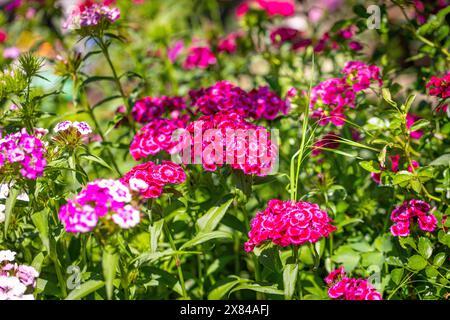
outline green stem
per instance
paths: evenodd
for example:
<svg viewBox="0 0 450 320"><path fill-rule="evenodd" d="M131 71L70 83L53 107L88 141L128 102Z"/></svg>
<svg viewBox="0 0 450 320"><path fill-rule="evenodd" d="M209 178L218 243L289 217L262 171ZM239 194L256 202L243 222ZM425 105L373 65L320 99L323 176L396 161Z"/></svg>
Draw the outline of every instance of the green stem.
<svg viewBox="0 0 450 320"><path fill-rule="evenodd" d="M188 299L189 297L187 294L183 273L181 266L181 262L177 253L173 256L175 257L175 261L178 273L178 275L182 291L182 297ZM167 222L164 222L163 227L165 233L169 241L172 250L176 253L177 249L170 231L166 223Z"/></svg>

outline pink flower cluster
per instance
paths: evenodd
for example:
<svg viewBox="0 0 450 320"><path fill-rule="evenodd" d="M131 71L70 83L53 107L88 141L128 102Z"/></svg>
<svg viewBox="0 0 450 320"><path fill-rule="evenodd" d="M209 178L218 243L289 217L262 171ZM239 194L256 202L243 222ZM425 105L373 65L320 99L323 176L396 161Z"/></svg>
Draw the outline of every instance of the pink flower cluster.
<svg viewBox="0 0 450 320"><path fill-rule="evenodd" d="M340 267L329 274L325 279L325 281L329 287L328 292L328 296L333 299L346 300L382 300L382 296L368 281L364 279L360 279L348 278L343 267Z"/></svg>
<svg viewBox="0 0 450 320"><path fill-rule="evenodd" d="M172 135L176 129L185 128L185 121L178 119L153 119L152 121L140 129L138 133L134 137L130 147L130 153L136 161L151 155L155 155L161 151L165 151L169 153L174 153L174 148L177 144L177 141L172 140Z"/></svg>
<svg viewBox="0 0 450 320"><path fill-rule="evenodd" d="M104 3L99 3L89 0L87 0L73 10L66 21L64 22L63 27L67 29L80 29L86 27L94 27L98 25L103 21L111 23L115 22L116 20L120 18L120 10L117 8L111 8Z"/></svg>
<svg viewBox="0 0 450 320"><path fill-rule="evenodd" d="M196 46L189 48L187 56L183 64L183 68L188 70L196 68L204 69L208 68L209 65L213 65L217 63L217 60L214 54L209 47L203 46Z"/></svg>
<svg viewBox="0 0 450 320"><path fill-rule="evenodd" d="M236 10L236 15L239 17L244 16L249 11L250 7L252 7L260 10L264 10L270 17L279 15L287 17L295 14L295 4L294 0L247 0L238 6Z"/></svg>
<svg viewBox="0 0 450 320"><path fill-rule="evenodd" d="M285 43L290 43L293 50L297 50L308 46L312 43L311 39L304 38L303 33L296 29L288 27L279 27L273 30L272 30L270 34L270 38L272 43L275 47L279 47Z"/></svg>
<svg viewBox="0 0 450 320"><path fill-rule="evenodd" d="M20 174L25 178L34 180L41 176L47 163L44 155L45 155L46 150L42 141L36 137L28 134L26 130L24 129L16 133L8 135L4 138L0 140L0 172L5 168L11 167L18 170L20 167Z"/></svg>
<svg viewBox="0 0 450 320"><path fill-rule="evenodd" d="M129 185L130 189L138 192L145 198L158 198L162 193L166 184L178 184L183 183L186 179L185 173L181 166L170 161L162 161L162 164L157 165L150 161L136 166L132 170L125 174L121 181L125 184Z"/></svg>
<svg viewBox="0 0 450 320"><path fill-rule="evenodd" d="M377 82L381 87L382 83L379 68L373 65L369 66L359 61L351 61L346 63L342 71L345 77L328 79L320 83L312 89L311 96L311 104L310 106L312 110L311 117L318 119L320 125L325 125L330 122L337 126L342 126L345 122L345 116L344 112L346 108L355 108L356 97L356 93L368 88L373 82Z"/></svg>
<svg viewBox="0 0 450 320"><path fill-rule="evenodd" d="M265 241L270 240L277 245L284 247L291 245L301 245L308 242L313 243L317 242L321 237L326 237L332 232L336 230L336 227L330 224L331 220L325 211L320 210L319 205L301 201L297 202L274 199L269 201L266 209L262 212L258 212L251 222L251 229L248 235L249 239L245 244L245 249L248 253L253 250L255 246L259 246Z"/></svg>
<svg viewBox="0 0 450 320"><path fill-rule="evenodd" d="M450 72L447 73L447 74L440 78L435 76L432 76L429 82L427 83L426 88L428 88L430 96L435 96L443 100L444 100L450 97ZM444 104L439 106L440 107L435 109L438 111L443 110L441 111L447 112L448 106L448 104Z"/></svg>
<svg viewBox="0 0 450 320"><path fill-rule="evenodd" d="M436 96L443 99L450 97L450 72L448 72L448 73L440 78L435 76L432 76L426 86L428 88L430 96Z"/></svg>
<svg viewBox="0 0 450 320"><path fill-rule="evenodd" d="M139 123L146 123L153 120L153 119L160 118L164 113L174 111L179 111L185 109L186 105L185 101L183 97L176 96L172 97L166 96L159 97L145 97L137 101L136 102L132 110L132 115L135 121Z"/></svg>
<svg viewBox="0 0 450 320"><path fill-rule="evenodd" d="M76 121L72 123L71 121L67 120L59 123L55 126L54 131L56 133L64 131L70 131L71 129L72 128L81 135L83 136L92 133L92 130L90 126L85 122L80 122Z"/></svg>
<svg viewBox="0 0 450 320"><path fill-rule="evenodd" d="M401 205L395 208L392 212L390 219L395 223L390 228L392 235L405 237L410 234L410 224L416 216L420 229L424 231L432 232L436 229L437 225L437 218L433 214L429 212L430 208L430 205L424 201L420 200L414 200L406 201Z"/></svg>
<svg viewBox="0 0 450 320"><path fill-rule="evenodd" d="M248 92L233 84L227 81L220 81L210 87L190 92L192 103L202 113L206 115L211 115L221 111L229 111L236 112L245 117L251 117L255 119L265 118L272 121L280 112L287 114L289 107L289 101L281 98L266 86L259 87Z"/></svg>
<svg viewBox="0 0 450 320"><path fill-rule="evenodd" d="M218 43L217 48L218 52L224 52L230 54L232 54L236 52L237 48L237 39L241 38L244 34L243 33L238 31L239 32L233 32L229 34L225 37L220 39Z"/></svg>
<svg viewBox="0 0 450 320"><path fill-rule="evenodd" d="M346 81L351 84L353 91L358 92L364 90L370 87L373 82L377 82L380 87L383 83L380 76L380 70L377 66L373 65L367 65L360 61L348 61L345 65L342 71L346 76Z"/></svg>
<svg viewBox="0 0 450 320"><path fill-rule="evenodd" d="M132 228L140 222L140 212L131 203L132 199L132 195L128 187L119 181L110 179L100 179L87 184L74 199L70 199L67 204L63 205L60 209L59 214L59 218L65 226L66 231L75 233L82 232L90 232L101 222L114 226L116 225L124 229Z"/></svg>
<svg viewBox="0 0 450 320"><path fill-rule="evenodd" d="M242 170L246 174L255 174L261 176L269 174L276 164L277 156L277 146L270 140L269 133L264 127L247 122L240 114L233 112L225 112L221 111L213 115L203 116L188 125L184 134L180 134L180 142L177 151L183 151L183 157L182 162L185 164L196 163L201 163L206 171L215 171L217 167L227 163L234 169Z"/></svg>
<svg viewBox="0 0 450 320"><path fill-rule="evenodd" d="M16 253L9 250L2 250L0 253L0 300L34 300L34 297L32 293L36 285L36 280L39 274L33 267L25 265L19 265L14 262Z"/></svg>
<svg viewBox="0 0 450 320"><path fill-rule="evenodd" d="M319 40L315 43L314 47L314 51L318 53L327 50L337 50L342 48L341 44L345 44L350 50L355 51L360 51L363 47L361 43L357 41L352 39L354 36L357 29L355 25L350 25L352 26L347 27L336 32L331 33L326 31Z"/></svg>

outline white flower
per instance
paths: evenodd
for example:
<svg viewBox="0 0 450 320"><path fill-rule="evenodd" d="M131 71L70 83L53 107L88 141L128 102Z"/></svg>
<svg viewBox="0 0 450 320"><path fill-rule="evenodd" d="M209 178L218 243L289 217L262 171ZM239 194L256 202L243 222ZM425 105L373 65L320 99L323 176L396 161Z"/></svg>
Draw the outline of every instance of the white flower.
<svg viewBox="0 0 450 320"><path fill-rule="evenodd" d="M15 260L15 257L16 253L10 250L4 250L0 251L0 263L4 261L6 261L11 262Z"/></svg>
<svg viewBox="0 0 450 320"><path fill-rule="evenodd" d="M0 276L0 300L17 300L18 298L22 298L22 297L25 292L27 288L24 284L22 284L18 278L14 277Z"/></svg>

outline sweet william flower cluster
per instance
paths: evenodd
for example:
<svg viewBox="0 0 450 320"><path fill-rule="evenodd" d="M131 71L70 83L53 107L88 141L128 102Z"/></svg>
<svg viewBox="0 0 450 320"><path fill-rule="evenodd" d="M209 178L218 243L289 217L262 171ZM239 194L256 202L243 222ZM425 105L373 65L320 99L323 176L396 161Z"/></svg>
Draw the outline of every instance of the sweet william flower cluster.
<svg viewBox="0 0 450 320"><path fill-rule="evenodd" d="M64 225L67 232L79 233L80 232L90 232L101 222L108 227L113 227L116 225L124 229L132 228L140 222L140 212L135 206L131 204L132 198L132 194L128 187L119 181L110 179L101 179L88 183L74 199L69 199L67 204L63 205L60 209L59 214L59 218Z"/></svg>
<svg viewBox="0 0 450 320"><path fill-rule="evenodd" d="M247 118L259 119L262 118L272 120L276 118L279 113L287 114L289 107L289 101L281 98L266 86L259 87L248 92L233 84L224 80L217 83L210 87L190 92L193 105L197 107L198 111L206 115L210 115L220 111L231 111L236 112Z"/></svg>
<svg viewBox="0 0 450 320"><path fill-rule="evenodd" d="M129 185L130 189L139 192L143 198L159 198L163 192L165 185L172 184L178 184L183 183L186 179L185 173L181 166L170 161L162 161L162 163L158 165L150 161L136 166L132 170L125 174L121 181L125 184Z"/></svg>
<svg viewBox="0 0 450 320"><path fill-rule="evenodd" d="M186 103L183 97L176 96L172 97L168 96L162 96L160 97L145 97L137 101L133 107L132 111L132 115L134 120L139 123L145 124L155 119L162 117L166 112L180 111L186 108Z"/></svg>
<svg viewBox="0 0 450 320"><path fill-rule="evenodd" d="M8 250L0 250L0 300L34 300L33 291L36 285L36 279L38 278L39 274L33 267L25 265L18 265L15 261L16 252Z"/></svg>
<svg viewBox="0 0 450 320"><path fill-rule="evenodd" d="M214 115L204 116L195 121L190 123L179 137L179 142L176 148L176 152L181 152L182 156L182 163L187 164L193 163L196 164L201 163L204 169L208 171L215 171L218 167L228 164L233 168L244 172L244 174L255 174L259 176L264 176L270 173L275 167L277 159L277 145L270 138L269 132L264 127L256 125L246 121L240 113L232 112L219 112Z"/></svg>
<svg viewBox="0 0 450 320"><path fill-rule="evenodd" d="M24 178L34 180L41 176L47 163L45 156L46 149L43 142L38 138L27 133L26 129L22 129L21 131L6 136L2 139L0 139L0 172L4 174L11 171L14 174L20 173Z"/></svg>
<svg viewBox="0 0 450 320"><path fill-rule="evenodd" d="M151 155L155 155L162 151L172 154L175 150L178 143L172 136L175 130L185 127L185 122L181 119L163 119L159 118L153 120L140 129L133 139L130 146L130 153L136 161Z"/></svg>
<svg viewBox="0 0 450 320"><path fill-rule="evenodd" d="M274 199L268 202L267 207L264 211L258 212L251 222L251 229L248 235L249 239L245 244L245 250L248 252L252 251L255 247L260 245L267 241L271 241L275 244L284 247L291 245L302 245L306 243L315 243L323 237L326 237L337 228L331 224L331 220L325 211L322 211L317 204L301 201L297 202L293 201L285 201Z"/></svg>
<svg viewBox="0 0 450 320"><path fill-rule="evenodd" d="M373 65L367 65L359 61L348 61L345 65L342 71L343 77L329 79L320 83L312 89L311 96L311 102L310 106L312 110L311 117L316 119L320 125L325 125L331 122L337 126L342 126L346 121L345 110L348 108L354 109L356 101L356 93L369 88L371 84L376 83L381 86L382 82L379 68Z"/></svg>
<svg viewBox="0 0 450 320"><path fill-rule="evenodd" d="M342 300L382 300L382 296L367 280L363 279L356 279L347 277L344 268L340 267L329 274L325 279L325 281L329 287L328 290L328 296L333 299Z"/></svg>
<svg viewBox="0 0 450 320"><path fill-rule="evenodd" d="M411 224L416 218L420 229L424 231L431 232L435 231L437 224L437 219L430 211L431 206L427 202L420 200L412 199L414 200L406 201L401 205L397 207L392 211L390 219L395 223L390 228L392 235L405 237L410 234L410 230Z"/></svg>
<svg viewBox="0 0 450 320"><path fill-rule="evenodd" d="M90 0L86 0L76 7L73 10L63 25L64 28L74 30L80 29L88 27L94 27L98 25L103 21L111 23L115 22L116 20L120 18L120 10L117 8L113 8L103 3Z"/></svg>

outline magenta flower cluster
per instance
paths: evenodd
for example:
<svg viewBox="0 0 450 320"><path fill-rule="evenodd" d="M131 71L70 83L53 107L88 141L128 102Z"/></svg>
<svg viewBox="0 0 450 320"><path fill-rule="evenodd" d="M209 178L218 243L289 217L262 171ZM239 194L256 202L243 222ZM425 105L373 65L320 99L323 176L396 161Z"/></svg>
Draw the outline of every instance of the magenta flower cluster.
<svg viewBox="0 0 450 320"><path fill-rule="evenodd" d="M395 223L390 228L392 235L396 236L407 237L410 233L410 227L413 220L415 217L417 219L420 230L431 232L435 231L437 224L437 218L433 214L429 212L431 207L426 201L412 199L414 200L406 201L401 205L395 208L392 212L390 219Z"/></svg>
<svg viewBox="0 0 450 320"><path fill-rule="evenodd" d="M33 267L25 265L18 265L15 261L16 252L8 250L0 250L0 300L34 300L34 297L32 293L36 285L36 280L39 274Z"/></svg>
<svg viewBox="0 0 450 320"><path fill-rule="evenodd" d="M269 201L266 209L262 212L258 212L251 222L251 229L248 234L249 239L245 244L245 249L248 253L256 247L269 240L275 244L284 247L291 245L302 245L306 243L315 243L323 237L326 237L337 228L331 224L331 220L325 211L322 211L317 204L301 201L297 202L293 201L285 201L274 199Z"/></svg>
<svg viewBox="0 0 450 320"><path fill-rule="evenodd" d="M134 137L130 147L130 153L136 161L151 155L155 155L161 151L164 151L168 153L173 153L175 148L178 143L177 141L172 139L172 135L176 129L185 128L185 121L178 119L153 119L152 121L140 129Z"/></svg>
<svg viewBox="0 0 450 320"><path fill-rule="evenodd" d="M333 299L344 300L382 300L382 296L367 280L363 279L356 279L347 277L344 268L340 267L329 274L325 279L325 281L329 287L328 292L328 296Z"/></svg>
<svg viewBox="0 0 450 320"><path fill-rule="evenodd" d="M277 152L276 146L270 139L269 133L264 127L256 125L246 121L240 114L233 112L219 112L214 115L204 116L200 117L197 121L192 122L186 127L186 131L180 135L177 150L183 149L184 154L188 151L189 157L183 156L182 162L185 164L196 163L200 159L204 169L208 171L216 171L217 167L227 163L234 169L241 170L246 174L255 174L259 176L264 176L270 173L276 162Z"/></svg>
<svg viewBox="0 0 450 320"><path fill-rule="evenodd" d="M123 183L129 185L131 190L139 192L142 197L147 198L159 198L163 192L165 186L169 184L178 184L183 183L186 179L185 173L181 166L170 161L163 161L159 165L150 161L145 163L137 165L128 172L124 176L121 180Z"/></svg>
<svg viewBox="0 0 450 320"><path fill-rule="evenodd" d="M145 97L137 101L133 107L132 112L133 119L137 122L144 124L153 120L154 119L160 118L163 114L175 111L180 111L186 108L186 104L183 97L176 96L172 97L166 96L159 97Z"/></svg>
<svg viewBox="0 0 450 320"><path fill-rule="evenodd" d="M257 119L264 118L272 121L279 113L287 114L289 107L289 101L281 98L275 93L265 86L247 92L239 87L227 81L220 81L210 87L190 92L192 103L200 112L206 115L211 115L221 111L229 111L236 112L247 118L250 117Z"/></svg>
<svg viewBox="0 0 450 320"><path fill-rule="evenodd" d="M120 10L117 8L112 8L104 4L90 1L86 1L86 4L82 4L75 8L64 23L63 27L67 29L79 29L87 27L94 27L98 25L103 21L108 21L106 22L112 23L120 18Z"/></svg>
<svg viewBox="0 0 450 320"><path fill-rule="evenodd" d="M69 202L61 207L59 213L59 218L65 226L66 231L75 233L82 232L90 232L97 226L100 221L106 224L111 222L121 228L126 229L133 227L139 223L140 219L140 211L131 204L132 199L132 195L128 187L119 181L108 179L100 179L87 184L75 198L67 201Z"/></svg>
<svg viewBox="0 0 450 320"><path fill-rule="evenodd" d="M379 68L373 65L367 65L359 61L351 61L346 63L342 71L345 76L338 78L334 78L323 81L313 88L311 94L311 102L310 106L312 110L311 117L317 119L320 125L325 125L330 122L337 126L342 126L345 122L346 117L344 113L347 108L355 108L356 98L356 93L366 89L373 83L378 83L381 87L382 83Z"/></svg>
<svg viewBox="0 0 450 320"><path fill-rule="evenodd" d="M20 171L20 173L24 178L34 180L41 176L47 163L45 156L46 150L42 141L36 137L28 134L26 130L24 129L16 133L8 135L4 138L0 140L0 173L3 169L11 167Z"/></svg>

